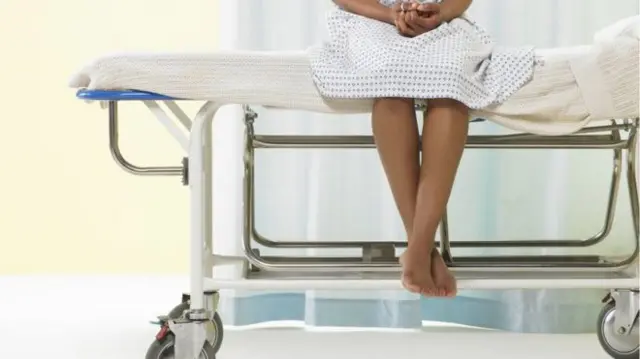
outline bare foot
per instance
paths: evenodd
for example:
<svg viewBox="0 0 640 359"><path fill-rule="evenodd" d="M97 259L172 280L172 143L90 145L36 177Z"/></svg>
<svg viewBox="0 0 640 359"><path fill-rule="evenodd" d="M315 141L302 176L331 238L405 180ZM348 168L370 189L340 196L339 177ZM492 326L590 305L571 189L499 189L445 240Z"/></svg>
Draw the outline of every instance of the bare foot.
<svg viewBox="0 0 640 359"><path fill-rule="evenodd" d="M436 296L438 291L432 275L432 250L429 246L411 245L400 258L400 264L403 266L402 281L403 286L410 292L418 294L422 294L428 296Z"/></svg>
<svg viewBox="0 0 640 359"><path fill-rule="evenodd" d="M440 293L445 297L455 297L457 294L457 284L455 278L447 266L443 258L439 252L434 249L432 259L431 266L432 264L431 271L434 282Z"/></svg>

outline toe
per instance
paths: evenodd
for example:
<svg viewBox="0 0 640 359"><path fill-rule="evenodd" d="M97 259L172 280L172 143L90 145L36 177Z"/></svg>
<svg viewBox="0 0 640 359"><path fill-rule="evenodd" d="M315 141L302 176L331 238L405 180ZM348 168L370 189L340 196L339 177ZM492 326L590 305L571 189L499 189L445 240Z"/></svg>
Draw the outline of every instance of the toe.
<svg viewBox="0 0 640 359"><path fill-rule="evenodd" d="M420 293L421 291L419 286L415 285L410 276L406 275L403 275L401 280L403 287L407 290L412 293Z"/></svg>
<svg viewBox="0 0 640 359"><path fill-rule="evenodd" d="M456 281L452 279L450 284L447 286L446 290L447 296L452 298L457 296L457 285Z"/></svg>
<svg viewBox="0 0 640 359"><path fill-rule="evenodd" d="M421 293L425 296L432 297L436 297L440 296L440 290L439 288L435 286L433 282L426 282L421 288Z"/></svg>
<svg viewBox="0 0 640 359"><path fill-rule="evenodd" d="M440 297L440 291L436 289L427 289L422 291L422 294L427 297Z"/></svg>
<svg viewBox="0 0 640 359"><path fill-rule="evenodd" d="M451 298L452 297L456 297L457 295L457 288L452 288L449 293L450 293Z"/></svg>

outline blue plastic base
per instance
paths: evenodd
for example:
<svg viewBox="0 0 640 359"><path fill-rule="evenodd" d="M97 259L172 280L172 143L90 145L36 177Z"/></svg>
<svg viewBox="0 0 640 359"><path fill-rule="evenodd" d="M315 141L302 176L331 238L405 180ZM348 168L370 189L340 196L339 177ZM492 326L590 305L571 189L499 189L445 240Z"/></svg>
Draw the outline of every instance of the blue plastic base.
<svg viewBox="0 0 640 359"><path fill-rule="evenodd" d="M163 95L144 91L126 90L92 90L82 89L76 92L77 98L85 100L98 101L147 101L178 100L178 99Z"/></svg>

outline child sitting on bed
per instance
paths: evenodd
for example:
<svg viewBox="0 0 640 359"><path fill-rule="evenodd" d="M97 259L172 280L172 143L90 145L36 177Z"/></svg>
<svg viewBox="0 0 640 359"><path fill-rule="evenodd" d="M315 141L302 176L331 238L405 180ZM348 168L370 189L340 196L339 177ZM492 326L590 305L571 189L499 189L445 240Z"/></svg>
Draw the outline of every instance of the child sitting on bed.
<svg viewBox="0 0 640 359"><path fill-rule="evenodd" d="M467 138L470 108L480 108L503 101L528 81L533 71L533 50L521 49L505 54L496 54L490 36L463 15L473 0L444 0L439 2L380 0L333 0L340 8L328 18L331 41L324 44L318 56L311 62L317 87L324 96L336 98L373 98L372 125L377 149L408 237L408 248L401 258L403 286L409 291L429 296L455 296L457 291L456 281L434 244L437 229L444 214ZM422 161L420 162L420 142L414 105L415 98L427 102L421 143Z"/></svg>

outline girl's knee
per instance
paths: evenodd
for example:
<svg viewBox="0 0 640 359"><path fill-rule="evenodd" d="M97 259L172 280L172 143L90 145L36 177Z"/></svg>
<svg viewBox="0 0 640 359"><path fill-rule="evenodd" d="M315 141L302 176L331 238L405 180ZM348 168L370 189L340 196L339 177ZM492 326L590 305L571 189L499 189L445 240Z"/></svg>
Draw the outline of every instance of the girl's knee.
<svg viewBox="0 0 640 359"><path fill-rule="evenodd" d="M460 102L456 100L452 99L433 99L428 101L428 107L435 108L442 108L463 109L467 109L467 106Z"/></svg>
<svg viewBox="0 0 640 359"><path fill-rule="evenodd" d="M374 100L374 108L379 107L389 108L390 109L399 108L414 107L414 100L407 98L379 98Z"/></svg>

